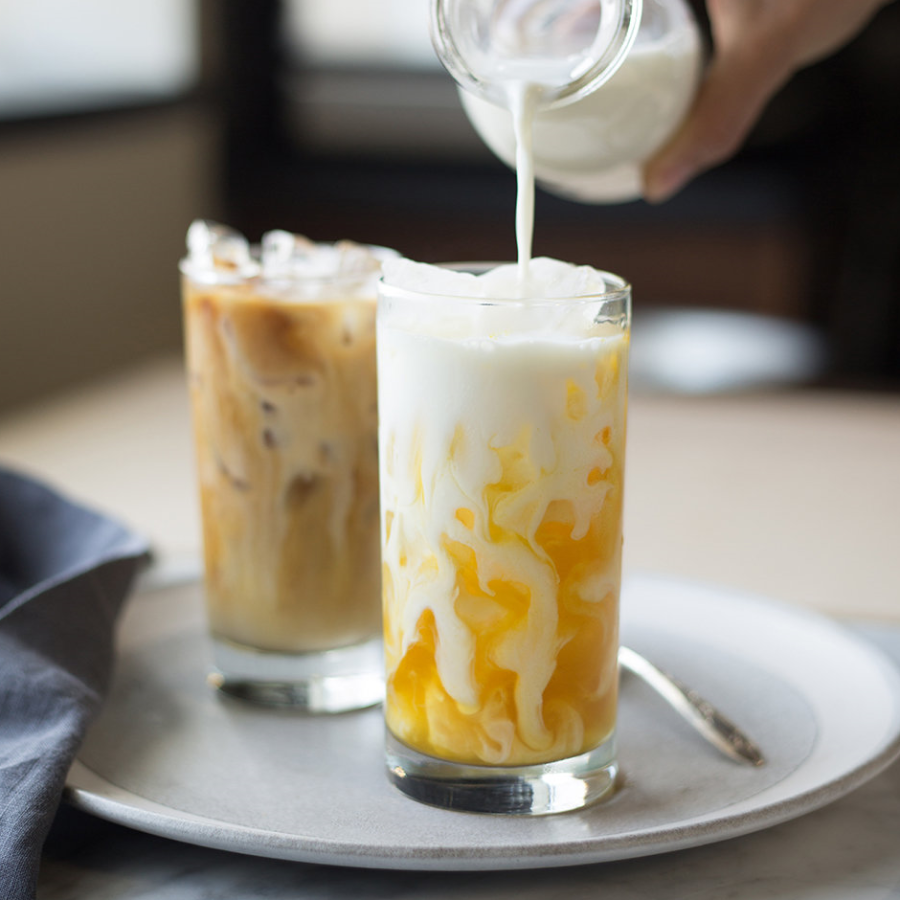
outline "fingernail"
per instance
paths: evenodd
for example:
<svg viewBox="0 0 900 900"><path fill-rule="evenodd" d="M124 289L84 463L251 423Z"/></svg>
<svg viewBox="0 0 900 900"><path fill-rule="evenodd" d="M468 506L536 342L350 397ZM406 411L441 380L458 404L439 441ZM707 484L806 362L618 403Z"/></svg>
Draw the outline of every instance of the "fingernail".
<svg viewBox="0 0 900 900"><path fill-rule="evenodd" d="M644 189L644 198L650 203L659 203L667 200L681 189L692 177L693 171L690 166L680 165L661 169L648 177Z"/></svg>

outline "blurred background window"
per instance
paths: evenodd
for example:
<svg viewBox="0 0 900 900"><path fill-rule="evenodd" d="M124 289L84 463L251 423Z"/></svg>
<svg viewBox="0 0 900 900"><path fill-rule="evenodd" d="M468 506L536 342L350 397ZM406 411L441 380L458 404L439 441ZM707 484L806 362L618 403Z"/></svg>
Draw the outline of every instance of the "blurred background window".
<svg viewBox="0 0 900 900"><path fill-rule="evenodd" d="M70 384L104 374L139 358L177 349L181 340L176 262L183 251L185 230L192 217L212 215L220 192L216 166L219 149L218 117L200 88L205 60L200 0L0 0L0 191L5 215L0 218L0 410L36 399Z"/></svg>
<svg viewBox="0 0 900 900"><path fill-rule="evenodd" d="M433 159L489 158L462 113L453 81L442 68L429 42L429 0L285 0L280 4L277 42L284 59L279 81L284 131L290 142L309 153L364 153L404 159L426 155Z"/></svg>
<svg viewBox="0 0 900 900"><path fill-rule="evenodd" d="M285 33L290 47L312 65L391 66L435 68L439 66L428 37L429 4L423 0L303 0L288 0L285 7Z"/></svg>
<svg viewBox="0 0 900 900"><path fill-rule="evenodd" d="M195 4L179 0L0 0L0 119L67 113L165 100L191 89L199 74L199 58Z"/></svg>
<svg viewBox="0 0 900 900"><path fill-rule="evenodd" d="M198 217L222 220L257 240L266 229L285 228L322 240L345 238L388 245L417 260L514 259L515 176L480 141L463 113L454 83L437 61L428 34L429 0L0 0L0 192L7 215L0 217L0 409L162 351L181 350L177 268L188 223ZM640 313L694 310L774 317L813 328L826 337L833 381L843 385L900 385L900 181L894 135L900 132L900 1L886 5L860 36L836 55L797 74L773 101L736 158L699 178L667 204L582 205L538 190L535 252L610 269L631 279ZM52 266L45 261L49 222L55 236ZM707 31L704 0L690 0Z"/></svg>

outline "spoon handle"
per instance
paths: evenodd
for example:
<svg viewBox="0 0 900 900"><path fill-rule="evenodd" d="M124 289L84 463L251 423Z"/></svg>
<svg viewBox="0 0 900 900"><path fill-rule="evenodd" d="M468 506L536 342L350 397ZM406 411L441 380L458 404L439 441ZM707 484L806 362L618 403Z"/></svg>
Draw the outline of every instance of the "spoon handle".
<svg viewBox="0 0 900 900"><path fill-rule="evenodd" d="M707 701L676 678L662 671L634 650L623 646L619 650L618 658L620 666L638 676L665 699L690 724L713 745L734 760L755 766L763 765L765 760L760 748L732 722Z"/></svg>

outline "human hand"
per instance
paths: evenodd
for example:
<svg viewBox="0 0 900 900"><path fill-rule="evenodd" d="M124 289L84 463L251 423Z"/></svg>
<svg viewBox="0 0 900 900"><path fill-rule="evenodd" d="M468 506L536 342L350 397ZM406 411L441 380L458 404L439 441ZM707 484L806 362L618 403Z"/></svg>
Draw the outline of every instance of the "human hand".
<svg viewBox="0 0 900 900"><path fill-rule="evenodd" d="M879 9L891 0L707 0L713 43L713 55L692 110L676 135L646 165L644 171L644 197L651 202L663 202L698 174L728 159L739 149L770 99L798 70L833 53L859 33Z"/></svg>

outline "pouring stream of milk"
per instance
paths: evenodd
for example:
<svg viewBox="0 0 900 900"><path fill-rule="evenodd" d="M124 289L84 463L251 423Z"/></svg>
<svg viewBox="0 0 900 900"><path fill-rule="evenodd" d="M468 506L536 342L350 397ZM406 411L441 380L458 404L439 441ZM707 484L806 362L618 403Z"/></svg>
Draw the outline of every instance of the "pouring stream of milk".
<svg viewBox="0 0 900 900"><path fill-rule="evenodd" d="M516 147L517 198L516 209L516 235L518 258L519 295L528 296L528 272L532 251L534 218L535 184L533 144L533 121L540 91L537 85L513 80L507 87L507 99L513 119Z"/></svg>

